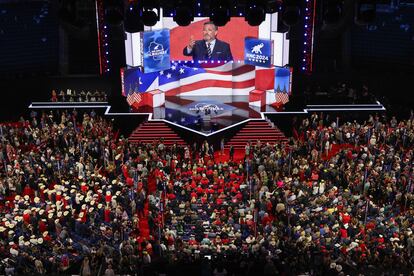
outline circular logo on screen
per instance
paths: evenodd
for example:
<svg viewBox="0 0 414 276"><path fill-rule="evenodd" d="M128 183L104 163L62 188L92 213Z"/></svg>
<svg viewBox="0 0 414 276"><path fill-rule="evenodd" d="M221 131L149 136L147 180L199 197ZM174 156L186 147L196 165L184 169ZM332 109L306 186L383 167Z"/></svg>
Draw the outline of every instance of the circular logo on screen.
<svg viewBox="0 0 414 276"><path fill-rule="evenodd" d="M163 56L164 55L166 54L166 50L164 50L164 48L162 44L157 43L154 41L152 42L151 42L148 48L149 48L149 52L148 50L147 55L151 57L155 60L162 60Z"/></svg>
<svg viewBox="0 0 414 276"><path fill-rule="evenodd" d="M189 110L192 111L199 111L203 112L208 111L221 111L225 109L221 107L220 108L217 104L203 103L199 103L194 106L195 107L190 107Z"/></svg>

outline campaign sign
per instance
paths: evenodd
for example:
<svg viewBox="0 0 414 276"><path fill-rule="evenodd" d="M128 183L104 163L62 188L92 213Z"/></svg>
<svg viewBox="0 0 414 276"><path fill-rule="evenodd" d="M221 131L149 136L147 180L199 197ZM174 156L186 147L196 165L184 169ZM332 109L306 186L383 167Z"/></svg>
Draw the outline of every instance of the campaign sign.
<svg viewBox="0 0 414 276"><path fill-rule="evenodd" d="M245 53L244 58L245 64L249 64L251 65L270 68L273 63L273 40L268 40L246 37L245 40Z"/></svg>
<svg viewBox="0 0 414 276"><path fill-rule="evenodd" d="M143 35L143 45L142 49L143 53L143 64L145 73L156 72L169 69L170 67L170 33L169 29L162 29L160 30L144 32Z"/></svg>

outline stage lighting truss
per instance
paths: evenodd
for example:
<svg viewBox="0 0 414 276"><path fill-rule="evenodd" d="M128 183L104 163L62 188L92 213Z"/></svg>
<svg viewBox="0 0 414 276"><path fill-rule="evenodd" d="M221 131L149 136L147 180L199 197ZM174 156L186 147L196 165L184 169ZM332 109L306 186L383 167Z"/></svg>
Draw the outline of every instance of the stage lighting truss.
<svg viewBox="0 0 414 276"><path fill-rule="evenodd" d="M114 0L109 0L105 2L105 20L108 24L113 25L120 25L123 21L123 7L122 3L119 2Z"/></svg>
<svg viewBox="0 0 414 276"><path fill-rule="evenodd" d="M283 1L281 0L268 0L266 3L266 13L268 13L273 14L273 13L281 11L283 3Z"/></svg>
<svg viewBox="0 0 414 276"><path fill-rule="evenodd" d="M178 25L183 26L188 26L194 19L195 10L194 6L194 1L176 0L175 3L175 9L173 19Z"/></svg>
<svg viewBox="0 0 414 276"><path fill-rule="evenodd" d="M142 21L145 26L154 26L160 19L160 5L159 1L153 0L145 0L143 1L142 2Z"/></svg>
<svg viewBox="0 0 414 276"><path fill-rule="evenodd" d="M218 26L223 26L227 24L230 20L230 5L228 0L212 0L210 4L210 11L211 9L210 20L212 21Z"/></svg>
<svg viewBox="0 0 414 276"><path fill-rule="evenodd" d="M266 10L266 6L263 0L250 0L246 2L245 16L245 20L252 26L258 26L265 20Z"/></svg>

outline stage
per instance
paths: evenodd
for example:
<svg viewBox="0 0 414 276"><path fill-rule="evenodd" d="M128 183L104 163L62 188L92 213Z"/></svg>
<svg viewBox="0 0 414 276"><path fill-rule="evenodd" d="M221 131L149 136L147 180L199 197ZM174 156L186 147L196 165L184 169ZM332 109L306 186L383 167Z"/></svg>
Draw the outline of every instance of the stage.
<svg viewBox="0 0 414 276"><path fill-rule="evenodd" d="M172 124L199 132L205 134L212 134L216 132L239 124L250 119L263 119L262 112L278 112L273 106L266 106L260 107L249 105L249 96L165 96L165 105L158 107L152 107L146 106L136 109L132 107L132 112L137 113L152 113L152 119L157 120L164 120Z"/></svg>
<svg viewBox="0 0 414 276"><path fill-rule="evenodd" d="M116 108L117 103L113 102L52 102L48 101L38 102L33 102L28 106L30 110L45 110L64 109L71 110L75 109L82 110L101 110L102 114L112 118L126 129L131 131L143 122L161 121L174 128L194 137L205 137L222 136L223 132L237 130L237 126L241 126L251 121L269 120L278 125L285 123L289 125L294 117L301 117L313 112L322 112L341 117L356 115L355 111L362 115L380 111L385 111L385 107L378 101L362 104L306 104L297 109L291 109L284 106L277 109L271 105L257 106L249 105L249 96L166 96L164 104L157 107L144 106L137 109L130 106L124 105L125 108ZM123 101L123 97L118 100Z"/></svg>

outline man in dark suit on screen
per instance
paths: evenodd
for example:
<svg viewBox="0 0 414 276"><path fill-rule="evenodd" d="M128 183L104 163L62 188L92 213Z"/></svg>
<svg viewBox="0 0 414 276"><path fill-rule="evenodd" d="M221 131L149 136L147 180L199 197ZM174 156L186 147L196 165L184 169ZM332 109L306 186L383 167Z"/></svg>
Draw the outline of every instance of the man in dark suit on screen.
<svg viewBox="0 0 414 276"><path fill-rule="evenodd" d="M218 27L214 23L210 21L203 24L203 40L194 40L193 36L190 37L189 43L183 50L183 54L186 56L192 56L194 61L212 60L229 61L233 59L231 52L230 45L223 41L217 39Z"/></svg>

